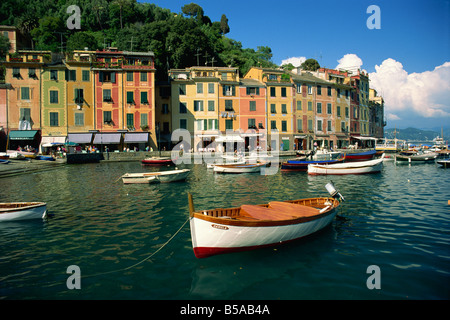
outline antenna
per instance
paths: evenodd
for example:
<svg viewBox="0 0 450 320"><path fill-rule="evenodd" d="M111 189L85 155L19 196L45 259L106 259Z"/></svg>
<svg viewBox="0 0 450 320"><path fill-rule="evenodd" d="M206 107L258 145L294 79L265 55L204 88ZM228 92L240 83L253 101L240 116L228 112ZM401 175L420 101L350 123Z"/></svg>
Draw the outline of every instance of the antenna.
<svg viewBox="0 0 450 320"><path fill-rule="evenodd" d="M127 42L131 42L131 53L133 50L133 36L132 36L130 41Z"/></svg>
<svg viewBox="0 0 450 320"><path fill-rule="evenodd" d="M208 55L209 57L208 52L206 52L204 56L205 60L205 65L207 65L208 61Z"/></svg>
<svg viewBox="0 0 450 320"><path fill-rule="evenodd" d="M197 48L197 54L195 54L197 57L197 66L199 66L199 61L200 53L199 53L201 49L199 48Z"/></svg>

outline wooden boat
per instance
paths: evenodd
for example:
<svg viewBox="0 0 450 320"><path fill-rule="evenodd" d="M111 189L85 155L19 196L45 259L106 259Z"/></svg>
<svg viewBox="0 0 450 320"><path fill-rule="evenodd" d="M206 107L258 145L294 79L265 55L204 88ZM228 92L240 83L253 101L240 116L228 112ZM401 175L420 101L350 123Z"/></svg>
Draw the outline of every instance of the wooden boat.
<svg viewBox="0 0 450 320"><path fill-rule="evenodd" d="M251 173L260 172L262 167L264 167L267 165L264 161L260 163L250 164L249 163L239 164L216 164L214 167L214 172L219 173Z"/></svg>
<svg viewBox="0 0 450 320"><path fill-rule="evenodd" d="M260 205L243 205L231 208L195 211L191 194L189 194L190 225L193 250L196 258L203 258L214 255L234 252L251 250L267 246L280 244L307 236L322 229L331 223L337 213L338 205L343 198L336 190L335 197L324 197L285 201L275 201Z"/></svg>
<svg viewBox="0 0 450 320"><path fill-rule="evenodd" d="M346 153L345 158L346 156L345 160L348 162L355 161L363 161L370 160L374 158L376 153L376 150L368 150L370 151L358 152L352 152Z"/></svg>
<svg viewBox="0 0 450 320"><path fill-rule="evenodd" d="M325 165L313 164L308 165L308 175L333 175L356 174L363 174L380 172L383 164L384 154L381 158L373 160L365 161L361 161L346 163L348 162L342 163Z"/></svg>
<svg viewBox="0 0 450 320"><path fill-rule="evenodd" d="M171 158L167 157L152 157L148 158L144 158L146 159L142 160L142 164L147 165L172 165L174 164Z"/></svg>
<svg viewBox="0 0 450 320"><path fill-rule="evenodd" d="M35 160L53 161L55 161L55 159L54 158L50 156L45 156L39 155L37 156L36 156Z"/></svg>
<svg viewBox="0 0 450 320"><path fill-rule="evenodd" d="M435 160L438 156L438 154L434 152L422 153L424 152L419 151L419 152L412 154L407 154L409 155L403 154L397 154L395 159L399 162L403 162L407 163L416 162L414 163L421 162L434 162Z"/></svg>
<svg viewBox="0 0 450 320"><path fill-rule="evenodd" d="M320 160L322 161L306 160L302 161L298 160L289 160L285 162L282 163L281 167L281 171L307 171L309 163L310 164L326 164L341 163L345 160L345 156L344 156L339 159L331 160Z"/></svg>
<svg viewBox="0 0 450 320"><path fill-rule="evenodd" d="M42 202L14 202L12 203L0 203L0 222L14 221L36 219L40 218L44 219L47 214L47 208L46 203Z"/></svg>
<svg viewBox="0 0 450 320"><path fill-rule="evenodd" d="M186 179L190 171L189 169L182 169L180 170L174 170L154 172L144 173L126 173L121 177L124 184L144 184L155 183L159 182L164 183L182 181Z"/></svg>
<svg viewBox="0 0 450 320"><path fill-rule="evenodd" d="M12 161L8 160L0 159L0 164L7 164L11 162Z"/></svg>

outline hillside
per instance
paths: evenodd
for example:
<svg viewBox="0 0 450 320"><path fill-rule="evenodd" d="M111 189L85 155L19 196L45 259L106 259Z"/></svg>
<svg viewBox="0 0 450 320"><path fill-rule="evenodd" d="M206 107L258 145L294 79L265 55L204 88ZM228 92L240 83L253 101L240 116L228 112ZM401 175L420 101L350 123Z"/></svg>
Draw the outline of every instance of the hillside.
<svg viewBox="0 0 450 320"><path fill-rule="evenodd" d="M385 137L389 139L393 139L395 137L398 139L410 141L431 141L438 136L441 137L441 130L436 128L435 130L425 130L413 128L399 129L395 129L391 128L389 129L385 129ZM444 140L450 141L450 128L444 128Z"/></svg>
<svg viewBox="0 0 450 320"><path fill-rule="evenodd" d="M192 3L183 6L178 13L147 3L140 3L135 0L12 0L2 0L0 4L0 25L14 25L26 38L28 49L47 50L54 52L62 52L76 50L83 50L86 46L91 50L102 49L110 46L127 51L154 52L158 80L167 80L167 68L183 68L198 65L231 66L239 68L241 74L246 73L252 66L277 67L272 61L272 52L269 47L259 46L255 49L243 48L241 42L225 37L230 31L229 21L224 13L219 21L212 21L198 4ZM67 12L68 5L78 5L81 10L81 29L68 29L67 22L74 12Z"/></svg>

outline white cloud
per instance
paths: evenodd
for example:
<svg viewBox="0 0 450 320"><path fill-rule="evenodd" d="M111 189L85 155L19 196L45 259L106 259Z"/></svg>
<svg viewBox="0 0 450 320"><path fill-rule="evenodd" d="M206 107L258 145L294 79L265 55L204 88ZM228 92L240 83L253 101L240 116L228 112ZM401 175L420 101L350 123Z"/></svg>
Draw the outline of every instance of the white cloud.
<svg viewBox="0 0 450 320"><path fill-rule="evenodd" d="M388 119L395 120L406 116L411 117L418 115L426 118L437 117L435 118L450 117L450 62L446 62L433 70L420 73L414 73L408 74L401 63L389 57L380 64L375 66L375 72L369 74L370 82L370 87L376 89L379 95L383 97L385 101L385 112Z"/></svg>
<svg viewBox="0 0 450 320"><path fill-rule="evenodd" d="M302 63L306 61L306 57L290 57L292 58L287 58L289 59L282 60L281 65L292 63L293 66L295 67L299 67Z"/></svg>
<svg viewBox="0 0 450 320"><path fill-rule="evenodd" d="M339 63L336 67L336 69L341 69L355 71L359 69L360 69L363 64L363 61L355 54L346 54L337 62Z"/></svg>

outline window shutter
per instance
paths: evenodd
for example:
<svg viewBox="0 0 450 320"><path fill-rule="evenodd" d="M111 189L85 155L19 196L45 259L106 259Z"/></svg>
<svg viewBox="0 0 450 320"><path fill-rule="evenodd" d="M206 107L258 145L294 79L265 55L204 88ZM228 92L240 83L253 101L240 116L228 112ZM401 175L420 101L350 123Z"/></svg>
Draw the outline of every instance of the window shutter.
<svg viewBox="0 0 450 320"><path fill-rule="evenodd" d="M104 76L103 71L100 71L99 74L99 82L104 82Z"/></svg>
<svg viewBox="0 0 450 320"><path fill-rule="evenodd" d="M116 82L116 74L117 73L113 72L111 74L111 82L114 83Z"/></svg>

